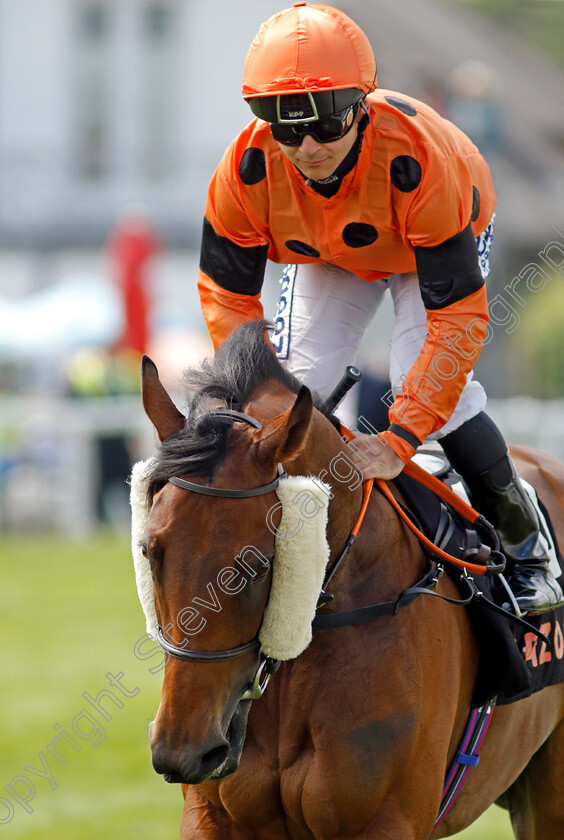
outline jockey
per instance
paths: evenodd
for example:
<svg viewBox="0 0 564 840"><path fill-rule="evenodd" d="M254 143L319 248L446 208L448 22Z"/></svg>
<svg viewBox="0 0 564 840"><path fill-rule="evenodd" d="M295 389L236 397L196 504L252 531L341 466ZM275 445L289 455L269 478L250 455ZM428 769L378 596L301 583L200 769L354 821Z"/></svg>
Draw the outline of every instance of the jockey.
<svg viewBox="0 0 564 840"><path fill-rule="evenodd" d="M542 612L564 603L562 591L548 568L548 558L535 511L517 475L501 433L485 412L486 394L471 372L484 342L488 320L485 280L492 237L495 196L488 166L473 143L462 132L424 103L393 91L376 89L376 63L367 37L352 20L335 7L298 2L264 22L248 52L244 69L243 95L256 118L229 145L211 181L206 206L201 249L199 288L204 315L216 348L239 323L264 316L260 296L267 259L285 265L272 342L279 358L301 381L326 398L352 360L387 287L392 295L396 316L391 343L391 381L395 399L389 410L390 427L376 437L358 432L353 456L365 476L390 479L398 475L424 440L438 440L456 470L462 475L478 507L496 527L513 570L510 582L522 612Z"/></svg>

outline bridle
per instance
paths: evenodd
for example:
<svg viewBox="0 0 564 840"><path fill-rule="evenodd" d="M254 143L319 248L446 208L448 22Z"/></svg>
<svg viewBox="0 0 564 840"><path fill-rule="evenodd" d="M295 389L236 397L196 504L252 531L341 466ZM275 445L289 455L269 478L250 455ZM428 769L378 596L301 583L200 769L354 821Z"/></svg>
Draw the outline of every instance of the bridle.
<svg viewBox="0 0 564 840"><path fill-rule="evenodd" d="M181 660L206 663L230 660L260 647L258 636L251 640L236 647L215 651L201 651L184 649L173 644L165 637L163 628L158 624L157 641L166 653ZM266 494L276 489L281 479L287 477L283 467L279 462L275 478L267 484L252 488L241 489L220 488L196 483L174 476L168 479L169 482L183 489L204 495L219 497L240 498L248 498ZM268 683L270 676L279 666L279 662L261 653L261 661L250 686L244 691L239 700L251 700L260 698ZM227 408L219 408L210 411L209 414L218 417L222 417L247 424L257 429L262 429L262 424L255 418L242 412Z"/></svg>

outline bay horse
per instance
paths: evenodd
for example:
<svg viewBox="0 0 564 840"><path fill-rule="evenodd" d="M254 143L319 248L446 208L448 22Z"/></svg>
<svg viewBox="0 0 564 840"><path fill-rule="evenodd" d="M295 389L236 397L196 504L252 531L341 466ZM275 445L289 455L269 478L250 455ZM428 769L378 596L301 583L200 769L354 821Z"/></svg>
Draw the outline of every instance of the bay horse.
<svg viewBox="0 0 564 840"><path fill-rule="evenodd" d="M394 614L358 625L314 632L312 641L297 658L281 663L260 700L263 660L257 638L269 596L280 514L275 488L282 465L288 476L323 476L331 491L326 534L331 566L347 540L362 502L362 486L328 474L328 464L348 450L345 441L308 392L282 368L269 346L263 322L250 322L236 331L211 360L186 375L189 408L185 418L160 382L155 364L145 358L142 375L143 405L162 442L147 477L148 517L140 550L150 566L155 615L164 649L188 652L188 662L173 654L166 663L160 705L150 733L153 766L168 782L181 784L185 801L180 835L183 840L415 840L446 837L465 829L495 801L508 808L517 840L560 840L564 835L564 688L558 684L496 710L480 756L451 812L435 827L445 774L457 750L466 724L480 661L468 612L437 598L420 598ZM322 609L328 613L392 599L421 578L426 561L419 543L381 492L374 491L354 545L331 582L332 601ZM522 475L535 485L551 516L560 544L564 545L564 465L549 456L523 448L512 450ZM453 599L459 595L448 575L443 576L436 590ZM247 547L247 578L233 561Z"/></svg>

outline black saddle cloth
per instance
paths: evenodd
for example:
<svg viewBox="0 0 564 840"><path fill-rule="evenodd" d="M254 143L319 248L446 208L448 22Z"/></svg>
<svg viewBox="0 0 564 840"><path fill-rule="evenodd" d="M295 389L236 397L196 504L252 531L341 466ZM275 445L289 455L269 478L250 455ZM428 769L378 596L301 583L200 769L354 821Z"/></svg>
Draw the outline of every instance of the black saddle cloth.
<svg viewBox="0 0 564 840"><path fill-rule="evenodd" d="M466 608L471 616L480 654L480 667L473 698L473 706L482 706L497 695L497 704L508 704L524 698L547 686L564 682L564 607L538 616L525 615L527 622L549 638L548 645L532 631L497 613L487 606L483 598L475 598ZM393 482L400 492L423 532L443 549L456 557L461 557L464 531L468 524L431 491L409 476L401 474ZM500 606L508 599L502 585L496 578L473 575L472 580L484 597ZM465 598L468 594L468 586L462 582L460 570L453 565L446 564L446 569ZM548 514L541 504L555 547L557 544ZM454 475L450 474L446 483L452 483ZM564 568L558 547L559 564ZM564 574L559 581L564 586Z"/></svg>

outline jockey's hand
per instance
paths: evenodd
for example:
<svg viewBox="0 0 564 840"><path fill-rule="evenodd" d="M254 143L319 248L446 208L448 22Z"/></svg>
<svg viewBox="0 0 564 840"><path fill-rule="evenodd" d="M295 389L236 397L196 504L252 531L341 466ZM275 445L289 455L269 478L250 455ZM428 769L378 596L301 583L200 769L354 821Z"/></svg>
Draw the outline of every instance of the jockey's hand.
<svg viewBox="0 0 564 840"><path fill-rule="evenodd" d="M363 475L364 481L370 478L389 479L395 478L403 469L405 465L403 461L393 450L389 445L375 435L371 435L358 432L352 441L349 441L351 459Z"/></svg>

